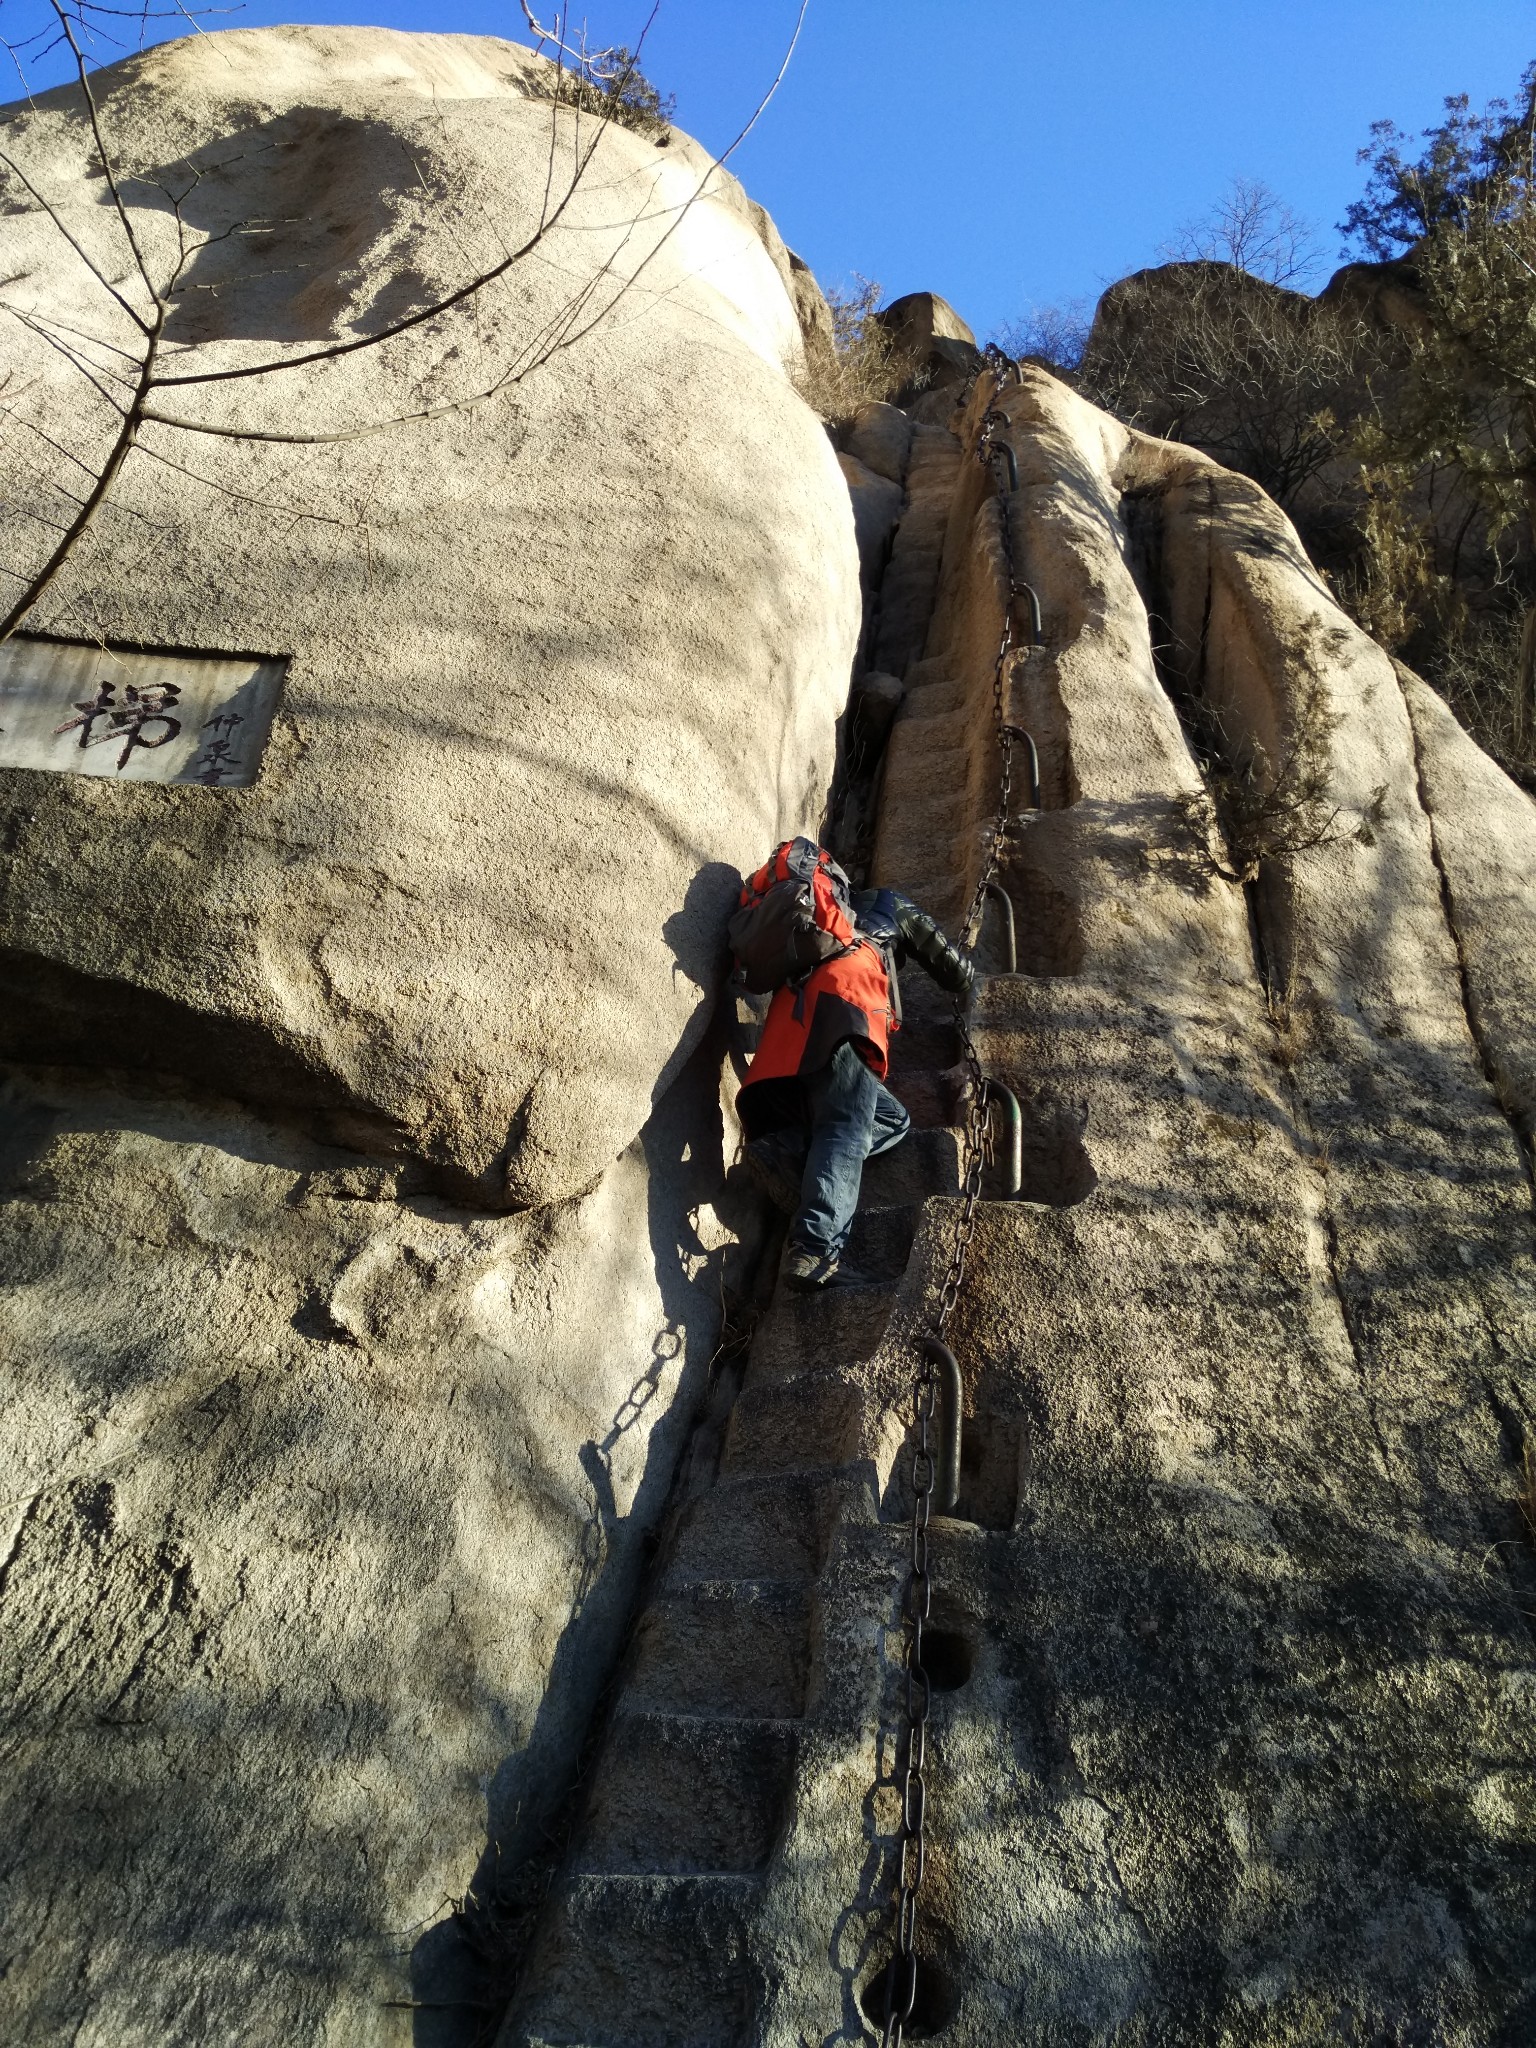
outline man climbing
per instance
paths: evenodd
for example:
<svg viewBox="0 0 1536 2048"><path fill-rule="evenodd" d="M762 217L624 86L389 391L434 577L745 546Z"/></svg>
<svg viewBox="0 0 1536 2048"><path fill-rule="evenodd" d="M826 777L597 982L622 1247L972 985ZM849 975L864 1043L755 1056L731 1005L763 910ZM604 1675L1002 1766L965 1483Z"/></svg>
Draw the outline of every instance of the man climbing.
<svg viewBox="0 0 1536 2048"><path fill-rule="evenodd" d="M893 889L852 892L845 874L824 850L805 837L784 844L746 883L730 931L740 981L755 991L775 990L755 1057L737 1099L747 1136L746 1163L775 1201L792 1216L783 1269L788 1284L801 1288L859 1284L859 1276L841 1262L857 1206L864 1160L893 1149L907 1133L911 1117L884 1084L890 1034L900 1028L899 966L915 957L945 990L961 996L971 988L975 970L926 913Z"/></svg>

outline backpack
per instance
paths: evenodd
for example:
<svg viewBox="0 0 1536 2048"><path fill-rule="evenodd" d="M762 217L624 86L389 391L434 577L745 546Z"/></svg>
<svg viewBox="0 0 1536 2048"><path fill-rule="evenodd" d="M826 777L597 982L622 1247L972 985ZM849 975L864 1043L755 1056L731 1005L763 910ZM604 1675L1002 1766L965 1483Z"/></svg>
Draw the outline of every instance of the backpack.
<svg viewBox="0 0 1536 2048"><path fill-rule="evenodd" d="M737 977L748 992L762 994L805 978L822 962L850 951L856 943L848 877L830 855L804 836L782 843L766 863L744 883L739 907L728 923L728 939L737 962Z"/></svg>

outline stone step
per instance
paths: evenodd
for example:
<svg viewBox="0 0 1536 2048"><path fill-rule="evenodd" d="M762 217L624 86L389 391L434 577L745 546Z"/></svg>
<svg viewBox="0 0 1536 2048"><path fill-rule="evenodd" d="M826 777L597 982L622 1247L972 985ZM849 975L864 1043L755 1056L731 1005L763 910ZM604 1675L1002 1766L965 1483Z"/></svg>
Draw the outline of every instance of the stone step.
<svg viewBox="0 0 1536 2048"><path fill-rule="evenodd" d="M586 1874L751 1873L765 1869L777 1840L790 1794L798 1733L794 1721L727 1719L620 1711L611 1728L591 1798L577 1867Z"/></svg>
<svg viewBox="0 0 1536 2048"><path fill-rule="evenodd" d="M947 683L952 678L954 663L949 655L942 655L923 659L912 664L907 680L909 692L921 691L935 684Z"/></svg>
<svg viewBox="0 0 1536 2048"><path fill-rule="evenodd" d="M751 1719L797 1719L804 1709L809 1663L812 1591L803 1580L730 1580L669 1581L637 1625L633 1658L622 1702L623 1709Z"/></svg>
<svg viewBox="0 0 1536 2048"><path fill-rule="evenodd" d="M562 1897L532 1961L525 1991L516 2002L498 2038L498 2048L744 2048L756 2038L756 1977L747 1958L746 1933L760 1893L757 1879L736 1875L643 1876L579 1875Z"/></svg>
<svg viewBox="0 0 1536 2048"><path fill-rule="evenodd" d="M964 452L956 438L947 428L921 423L915 424L908 464L908 483L910 488L916 479L929 475L942 478L947 489L958 473Z"/></svg>
<svg viewBox="0 0 1536 2048"><path fill-rule="evenodd" d="M864 1163L855 1229L878 1212L904 1209L933 1195L953 1194L958 1184L958 1156L955 1137L945 1130L915 1129L890 1152ZM921 1039L926 1048L927 1020L917 1015L892 1038L892 1062L910 1064L903 1056ZM896 1243L900 1228L888 1220L869 1226L872 1233L867 1240L872 1260L885 1257L885 1247ZM939 1020L933 1044L952 1061L953 1023ZM911 1237L897 1252L899 1264L889 1277L896 1278L905 1265ZM911 971L914 979L923 972L920 968Z"/></svg>
<svg viewBox="0 0 1536 2048"><path fill-rule="evenodd" d="M881 831L894 822L907 823L894 806L916 806L930 825L935 818L944 818L948 830L957 829L965 814L973 769L971 751L964 746L925 747L915 721L911 729L898 724L893 730L886 756L881 814ZM935 849L946 862L958 857L959 850L945 837L935 839Z"/></svg>
<svg viewBox="0 0 1536 2048"><path fill-rule="evenodd" d="M915 1203L890 1206L862 1207L856 1212L842 1258L853 1271L883 1285L897 1283L906 1270L920 1212ZM847 1292L846 1287L834 1291Z"/></svg>
<svg viewBox="0 0 1536 2048"><path fill-rule="evenodd" d="M976 714L971 699L971 691L963 678L954 675L934 677L920 684L912 680L918 671L942 670L950 666L949 656L913 662L909 668L902 708L902 718L917 721L944 719L963 730L968 740L973 737Z"/></svg>
<svg viewBox="0 0 1536 2048"><path fill-rule="evenodd" d="M892 1059L898 1063L947 1067L959 1056L960 1046L955 1019L953 999L920 970L903 975L902 987L904 1016L901 1030L892 1038ZM946 928L947 935L958 944L961 935L959 924ZM904 883L905 894L914 895L912 887Z"/></svg>
<svg viewBox="0 0 1536 2048"><path fill-rule="evenodd" d="M944 547L944 529L948 523L948 493L915 502L899 526L881 589L881 614L874 644L874 666L889 676L905 676L911 665L924 657Z"/></svg>
<svg viewBox="0 0 1536 2048"><path fill-rule="evenodd" d="M898 733L902 756L935 761L942 759L969 764L974 748L974 720L967 707L944 704L932 686L920 691L909 690L893 732L893 741Z"/></svg>
<svg viewBox="0 0 1536 2048"><path fill-rule="evenodd" d="M875 1353L885 1330L896 1291L895 1283L867 1288L833 1287L814 1294L802 1293L781 1285L755 1333L749 1364L749 1382L819 1375L855 1364ZM840 1463L842 1459L808 1456L800 1464L801 1469ZM777 1460L771 1470L787 1469Z"/></svg>
<svg viewBox="0 0 1536 2048"><path fill-rule="evenodd" d="M722 1470L763 1474L825 1471L844 1466L857 1456L863 1433L863 1398L860 1390L835 1371L801 1372L796 1377L763 1379L754 1371L737 1399L729 1425L722 1461ZM802 1362L808 1355L803 1348L793 1354ZM822 1305L813 1298L811 1308Z"/></svg>
<svg viewBox="0 0 1536 2048"><path fill-rule="evenodd" d="M962 1100L963 1070L951 1062L948 1067L925 1066L912 1062L894 1063L886 1083L912 1115L915 1130L948 1131L952 1126Z"/></svg>
<svg viewBox="0 0 1536 2048"><path fill-rule="evenodd" d="M919 1207L914 1201L878 1205L861 1200L852 1222L843 1257L849 1268L881 1287L897 1283L905 1271L918 1219ZM781 1282L777 1293L787 1296L795 1291ZM849 1293L849 1287L838 1287L836 1293ZM868 1174L872 1162L867 1162L865 1170Z"/></svg>
<svg viewBox="0 0 1536 2048"><path fill-rule="evenodd" d="M842 1490L835 1477L721 1477L692 1505L666 1572L669 1585L691 1579L813 1578L820 1571Z"/></svg>
<svg viewBox="0 0 1536 2048"><path fill-rule="evenodd" d="M865 1163L860 1207L875 1210L918 1204L932 1196L953 1196L960 1187L960 1132L947 1128L913 1131L891 1152ZM893 1040L894 1048L903 1049L906 1029ZM924 1020L914 1020L917 1034L921 1032ZM920 967L912 974L921 975Z"/></svg>

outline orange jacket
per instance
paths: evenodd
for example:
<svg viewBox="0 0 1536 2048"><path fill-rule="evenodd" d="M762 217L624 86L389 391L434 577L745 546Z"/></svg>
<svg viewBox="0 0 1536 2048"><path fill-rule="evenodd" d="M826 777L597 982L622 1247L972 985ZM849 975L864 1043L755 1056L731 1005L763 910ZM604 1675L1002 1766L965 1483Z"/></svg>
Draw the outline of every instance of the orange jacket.
<svg viewBox="0 0 1536 2048"><path fill-rule="evenodd" d="M779 1116L758 1117L757 1110L769 1111L768 1097L753 1099L752 1091L767 1082L791 1080L817 1072L828 1063L843 1040L851 1039L860 1057L882 1079L887 1070L890 1033L899 1027L892 1008L890 979L880 949L867 939L859 939L851 951L820 964L801 985L780 987L774 994L756 1053L738 1098L738 1109L750 1135L756 1135L755 1124L780 1121Z"/></svg>

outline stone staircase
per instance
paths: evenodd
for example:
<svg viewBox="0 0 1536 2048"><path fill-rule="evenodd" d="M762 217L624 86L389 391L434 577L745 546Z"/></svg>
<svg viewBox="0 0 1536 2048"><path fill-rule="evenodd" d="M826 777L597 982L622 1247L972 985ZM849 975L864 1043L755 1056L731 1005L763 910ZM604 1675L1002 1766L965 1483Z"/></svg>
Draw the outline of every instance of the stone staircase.
<svg viewBox="0 0 1536 2048"><path fill-rule="evenodd" d="M959 441L946 428L917 424L914 430L904 483L908 498L878 593L878 617L871 667L904 678L912 661L921 654L935 604L955 483L963 460Z"/></svg>
<svg viewBox="0 0 1536 2048"><path fill-rule="evenodd" d="M503 2048L726 2048L752 2040L760 1996L749 1941L766 1874L786 1821L804 1731L818 1696L822 1571L834 1530L846 1519L877 1520L879 1477L867 1454L869 1397L856 1372L878 1347L907 1263L924 1198L957 1192L959 1141L951 1129L915 1130L898 1152L869 1165L849 1256L875 1284L809 1296L776 1286L760 1322L712 1474L694 1475L694 1497L682 1506L651 1604L640 1620L574 1852L542 1927L500 2040Z"/></svg>
<svg viewBox="0 0 1536 2048"><path fill-rule="evenodd" d="M903 977L905 1026L893 1042L890 1084L912 1113L915 1128L896 1152L867 1164L848 1261L873 1284L806 1296L773 1283L712 1454L695 1459L676 1508L649 1606L640 1618L573 1848L535 1936L497 2048L746 2048L780 2025L764 1959L778 1953L786 1890L801 1894L798 1822L840 1780L847 1725L868 1722L887 1667L878 1649L894 1619L901 1550L894 1522L908 1512L893 1465L907 1428L910 1359L890 1325L900 1296L903 1328L929 1279L912 1250L929 1198L954 1198L960 1189L959 1050L950 1003L916 968ZM952 519L972 510L959 439L942 426L915 424L904 481L907 501L875 601L874 668L907 679L908 695L886 761L876 880L893 880L952 924L974 859L975 789L991 764L986 744L966 732L967 701L925 658ZM823 1941L824 1900L790 1911ZM845 1999L868 1998L868 1962L861 1954ZM854 1809L868 1796L868 1763L860 1763ZM880 1923L884 1902L864 1900L861 1920ZM856 2039L864 2024L851 2004L845 2019Z"/></svg>

